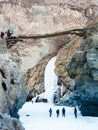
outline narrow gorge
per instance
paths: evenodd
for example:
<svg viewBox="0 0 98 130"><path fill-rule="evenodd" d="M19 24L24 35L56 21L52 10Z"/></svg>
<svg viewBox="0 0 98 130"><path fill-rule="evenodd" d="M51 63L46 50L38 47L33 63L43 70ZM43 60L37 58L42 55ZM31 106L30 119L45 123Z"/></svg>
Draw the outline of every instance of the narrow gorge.
<svg viewBox="0 0 98 130"><path fill-rule="evenodd" d="M57 105L73 106L77 106L81 112L83 116L98 116L98 53L98 0L92 0L90 1L86 0L82 1L70 0L57 0L51 1L43 0L0 0L0 30L5 31L8 29L14 29L14 37L22 39L14 43L10 43L11 41L6 44L5 42L7 42L6 38L0 40L0 98L0 129L5 130L5 129L12 130L24 130L18 118L19 118L18 111L23 105L27 101L46 91L45 90L45 70L48 63L53 57L56 57L54 71L57 76L57 83L58 89L53 92L54 96L54 104ZM11 124L7 125L3 122L9 121L7 120L11 120ZM35 38L32 36L41 36ZM46 85L48 87L50 85ZM51 80L50 83L51 86Z"/></svg>

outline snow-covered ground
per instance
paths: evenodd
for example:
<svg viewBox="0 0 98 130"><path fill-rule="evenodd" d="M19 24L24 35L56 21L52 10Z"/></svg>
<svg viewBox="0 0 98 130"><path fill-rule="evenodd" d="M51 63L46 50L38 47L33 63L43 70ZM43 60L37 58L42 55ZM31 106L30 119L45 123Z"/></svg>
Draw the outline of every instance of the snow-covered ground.
<svg viewBox="0 0 98 130"><path fill-rule="evenodd" d="M22 109L20 109L19 113L20 117L20 121L21 121L23 126L24 126L26 130L98 130L98 118L96 117L85 117L81 116L81 115L78 110L78 118L75 118L74 115L73 108L71 107L65 107L66 111L66 116L64 117L62 117L61 109L65 106L55 106L51 105L48 103L36 103L28 102L23 105ZM53 113L52 117L49 117L49 112L48 112L50 107L52 108L53 112ZM57 119L56 114L56 109L58 109L58 107L60 111L60 115Z"/></svg>

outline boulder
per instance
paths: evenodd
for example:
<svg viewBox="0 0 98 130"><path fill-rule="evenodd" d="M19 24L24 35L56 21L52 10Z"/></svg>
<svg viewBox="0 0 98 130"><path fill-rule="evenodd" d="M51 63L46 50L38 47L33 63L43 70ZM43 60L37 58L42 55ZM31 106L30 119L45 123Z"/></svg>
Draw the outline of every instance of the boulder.
<svg viewBox="0 0 98 130"><path fill-rule="evenodd" d="M11 117L10 115L6 114L4 114L0 113L0 130L25 130L20 121L16 119Z"/></svg>

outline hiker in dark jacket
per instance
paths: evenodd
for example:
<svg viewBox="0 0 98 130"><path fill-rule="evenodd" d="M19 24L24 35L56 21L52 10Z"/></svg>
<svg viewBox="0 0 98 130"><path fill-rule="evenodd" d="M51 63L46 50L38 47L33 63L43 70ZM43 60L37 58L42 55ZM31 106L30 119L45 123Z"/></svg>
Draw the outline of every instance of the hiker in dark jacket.
<svg viewBox="0 0 98 130"><path fill-rule="evenodd" d="M56 111L57 117L59 117L59 113L60 113L58 108Z"/></svg>
<svg viewBox="0 0 98 130"><path fill-rule="evenodd" d="M75 118L77 118L77 110L75 106L74 111Z"/></svg>
<svg viewBox="0 0 98 130"><path fill-rule="evenodd" d="M52 109L50 107L49 111L49 115L51 118L52 114Z"/></svg>
<svg viewBox="0 0 98 130"><path fill-rule="evenodd" d="M65 116L65 108L63 108L62 111L62 116L66 117Z"/></svg>
<svg viewBox="0 0 98 130"><path fill-rule="evenodd" d="M5 33L6 33L8 38L11 38L13 36L14 32L12 29L8 29Z"/></svg>
<svg viewBox="0 0 98 130"><path fill-rule="evenodd" d="M10 37L10 29L8 29L6 33L7 33L7 37Z"/></svg>

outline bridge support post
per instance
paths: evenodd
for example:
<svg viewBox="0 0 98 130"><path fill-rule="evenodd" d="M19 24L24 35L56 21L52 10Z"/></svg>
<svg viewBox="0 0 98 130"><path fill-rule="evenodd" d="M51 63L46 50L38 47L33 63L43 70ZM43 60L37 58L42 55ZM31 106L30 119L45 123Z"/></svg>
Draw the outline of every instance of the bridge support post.
<svg viewBox="0 0 98 130"><path fill-rule="evenodd" d="M7 53L7 49L6 40L4 39L0 39L0 54Z"/></svg>

